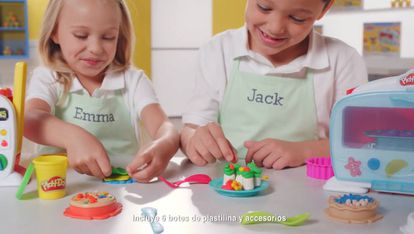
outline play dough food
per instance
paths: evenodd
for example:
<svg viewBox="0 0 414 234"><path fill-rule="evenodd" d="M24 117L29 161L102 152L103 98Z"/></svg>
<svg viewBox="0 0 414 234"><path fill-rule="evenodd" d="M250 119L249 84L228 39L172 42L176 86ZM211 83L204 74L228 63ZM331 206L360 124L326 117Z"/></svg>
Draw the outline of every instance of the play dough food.
<svg viewBox="0 0 414 234"><path fill-rule="evenodd" d="M121 212L122 208L121 204L117 202L114 196L106 192L86 192L84 193L79 193L72 197L70 201L70 206L64 211L64 215L69 217L81 219L105 219L116 215Z"/></svg>
<svg viewBox="0 0 414 234"><path fill-rule="evenodd" d="M371 223L376 221L384 217L376 212L379 206L379 202L371 197L367 196L358 195L350 194L344 194L346 195L330 196L328 202L329 207L325 211L329 218L336 220L349 223Z"/></svg>
<svg viewBox="0 0 414 234"><path fill-rule="evenodd" d="M262 170L256 166L254 162L250 162L246 167L243 167L238 164L229 163L225 166L224 170L223 181L223 186L220 188L227 190L237 190L235 191L244 190L252 190L256 187L259 187L261 184Z"/></svg>

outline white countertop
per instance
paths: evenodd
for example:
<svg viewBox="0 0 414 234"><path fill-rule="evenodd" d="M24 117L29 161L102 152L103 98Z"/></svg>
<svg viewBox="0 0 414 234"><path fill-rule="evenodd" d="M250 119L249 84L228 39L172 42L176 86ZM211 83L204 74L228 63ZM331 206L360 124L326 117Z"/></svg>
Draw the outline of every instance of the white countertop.
<svg viewBox="0 0 414 234"><path fill-rule="evenodd" d="M326 192L322 188L324 181L306 178L306 166L297 168L279 171L271 170L264 170L264 175L268 175L270 185L267 190L258 196L245 198L234 198L222 196L211 189L208 185L194 184L187 188L172 189L162 182L147 184L136 183L123 185L105 184L95 178L79 174L72 170L68 170L67 181L67 194L64 198L57 200L42 200L37 197L36 186L36 180L32 180L26 189L24 200L20 201L15 198L16 187L0 187L0 215L1 233L39 233L43 234L56 233L64 234L101 233L131 234L144 233L152 233L149 222L142 220L141 208L149 206L156 208L166 234L197 233L197 234L226 233L354 233L362 234L367 233L400 233L399 227L405 225L408 214L414 211L414 196L370 192L368 195L373 197L381 203L380 212L384 215L383 219L371 224L347 224L331 220L325 216L324 210L327 206L327 197L336 193ZM88 221L69 218L64 216L63 212L68 205L71 197L77 193L90 191L106 191L112 193L123 206L122 212L116 216L105 220L98 220ZM237 222L228 221L214 222L208 221L203 223L204 219L229 220L235 218L250 210L268 211L276 215L291 216L309 211L312 216L302 227L289 227L278 224L264 224L245 226ZM164 176L167 180L174 181L192 174L201 173L207 174L214 178L222 176L223 163L200 168L193 165L181 155L172 160Z"/></svg>

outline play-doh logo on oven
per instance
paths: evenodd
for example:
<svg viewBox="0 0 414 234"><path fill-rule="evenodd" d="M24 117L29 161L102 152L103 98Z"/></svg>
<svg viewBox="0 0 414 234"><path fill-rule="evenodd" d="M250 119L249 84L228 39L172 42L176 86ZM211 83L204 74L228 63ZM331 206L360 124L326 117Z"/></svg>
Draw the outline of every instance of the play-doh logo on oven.
<svg viewBox="0 0 414 234"><path fill-rule="evenodd" d="M44 180L46 181L41 182L41 187L43 191L48 192L46 191L51 191L63 189L65 188L65 179L59 176L56 176L51 178L48 180Z"/></svg>
<svg viewBox="0 0 414 234"><path fill-rule="evenodd" d="M400 80L400 84L403 86L405 86L414 85L414 73L409 73L408 75L401 78Z"/></svg>

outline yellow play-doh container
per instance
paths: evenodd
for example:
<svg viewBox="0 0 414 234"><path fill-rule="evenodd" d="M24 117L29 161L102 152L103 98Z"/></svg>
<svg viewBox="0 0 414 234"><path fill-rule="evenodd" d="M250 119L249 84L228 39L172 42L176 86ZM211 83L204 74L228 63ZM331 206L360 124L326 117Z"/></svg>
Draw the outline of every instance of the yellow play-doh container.
<svg viewBox="0 0 414 234"><path fill-rule="evenodd" d="M66 156L60 155L43 155L33 159L34 166L36 175L39 198L51 200L52 199L58 199L64 197L66 193L66 173L68 162Z"/></svg>

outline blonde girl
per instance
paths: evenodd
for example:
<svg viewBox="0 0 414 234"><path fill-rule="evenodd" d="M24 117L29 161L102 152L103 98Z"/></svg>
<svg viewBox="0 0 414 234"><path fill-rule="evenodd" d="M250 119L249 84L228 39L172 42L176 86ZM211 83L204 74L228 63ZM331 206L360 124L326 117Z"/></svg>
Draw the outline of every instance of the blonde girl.
<svg viewBox="0 0 414 234"><path fill-rule="evenodd" d="M34 70L28 92L25 121L25 136L32 141L47 146L42 148L40 153L66 152L70 165L79 173L91 175L101 178L111 175L111 160L129 155L135 156L127 167L129 174L139 181L147 181L162 173L179 147L179 135L167 118L159 104L150 82L142 70L135 68L131 65L132 46L134 42L132 26L128 9L123 0L51 0L45 12L39 43L39 53L44 65ZM139 147L140 120L153 140L145 147Z"/></svg>

